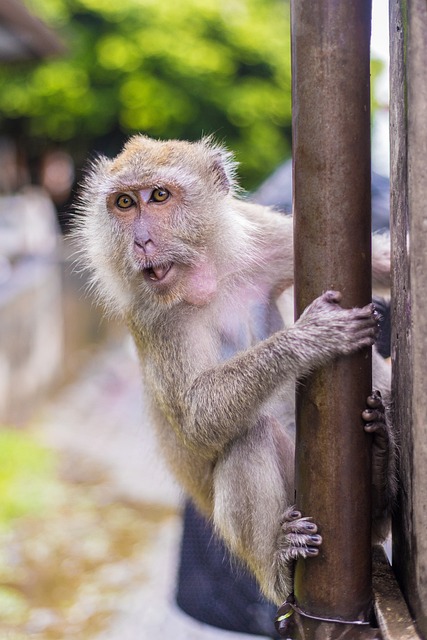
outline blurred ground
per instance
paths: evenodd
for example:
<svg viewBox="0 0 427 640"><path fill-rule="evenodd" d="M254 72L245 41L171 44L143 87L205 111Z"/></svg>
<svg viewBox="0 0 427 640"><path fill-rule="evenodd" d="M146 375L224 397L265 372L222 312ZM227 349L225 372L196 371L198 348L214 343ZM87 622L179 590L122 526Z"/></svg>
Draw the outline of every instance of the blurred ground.
<svg viewBox="0 0 427 640"><path fill-rule="evenodd" d="M59 453L61 485L53 499L55 508L23 520L1 540L4 553L0 563L4 616L0 615L0 637L5 640L32 638L43 640L159 640L171 636L179 640L236 640L253 637L224 631L203 625L180 612L173 602L181 528L179 492L156 455L152 432L144 411L138 367L130 342L116 338L89 360L76 380L60 391L55 399L42 409L29 433ZM4 605L8 590L10 594L9 606Z"/></svg>

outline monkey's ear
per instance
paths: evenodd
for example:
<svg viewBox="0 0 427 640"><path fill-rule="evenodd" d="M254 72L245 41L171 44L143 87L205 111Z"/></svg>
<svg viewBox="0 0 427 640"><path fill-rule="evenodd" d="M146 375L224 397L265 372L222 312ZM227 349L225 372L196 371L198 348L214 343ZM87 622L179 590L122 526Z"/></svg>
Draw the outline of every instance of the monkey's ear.
<svg viewBox="0 0 427 640"><path fill-rule="evenodd" d="M208 153L212 173L214 177L215 185L222 191L227 193L234 189L237 185L236 180L236 172L238 163L236 162L232 153L223 147L214 142L212 137L210 136L202 139L202 143L205 147Z"/></svg>

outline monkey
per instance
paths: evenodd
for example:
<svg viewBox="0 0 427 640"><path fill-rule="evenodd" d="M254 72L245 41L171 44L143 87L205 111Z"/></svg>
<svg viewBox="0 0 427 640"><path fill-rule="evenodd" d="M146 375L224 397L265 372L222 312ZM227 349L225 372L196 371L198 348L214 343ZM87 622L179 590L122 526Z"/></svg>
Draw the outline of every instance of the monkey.
<svg viewBox="0 0 427 640"><path fill-rule="evenodd" d="M169 468L202 514L213 521L214 527L233 553L244 562L257 579L266 597L279 605L291 591L293 561L297 558L318 555L322 539L314 521L294 507L294 391L297 381L333 359L374 345L377 334L377 315L372 303L361 308L343 309L339 292L327 291L314 300L295 323L285 327L277 305L281 295L293 282L292 217L242 198L236 177L236 163L231 153L209 137L198 141L156 140L136 134L114 159L99 156L87 172L76 207L75 239L99 296L107 311L118 315L129 329L135 343L158 441ZM383 537L395 490L395 444L380 395L372 394L362 415L366 431L374 433L377 457L374 461L374 529L378 538ZM382 286L388 281L389 257L384 239L373 240L373 283ZM374 380L385 401L389 392L389 373L380 356L374 353Z"/></svg>

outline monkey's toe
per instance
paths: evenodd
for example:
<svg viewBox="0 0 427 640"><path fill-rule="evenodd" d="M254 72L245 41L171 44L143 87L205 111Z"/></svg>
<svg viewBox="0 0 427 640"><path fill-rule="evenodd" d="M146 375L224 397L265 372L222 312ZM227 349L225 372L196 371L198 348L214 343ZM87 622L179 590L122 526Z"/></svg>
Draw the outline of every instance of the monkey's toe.
<svg viewBox="0 0 427 640"><path fill-rule="evenodd" d="M367 408L362 412L361 417L366 424L364 426L364 430L369 433L373 433L385 430L386 428L386 422L385 411L380 392L374 391L366 400Z"/></svg>
<svg viewBox="0 0 427 640"><path fill-rule="evenodd" d="M296 533L288 533L285 537L284 544L282 548L281 553L285 561L294 560L299 558L312 557L319 555L319 548L322 543L322 538L319 534L311 535Z"/></svg>
<svg viewBox="0 0 427 640"><path fill-rule="evenodd" d="M377 408L382 407L384 412L384 409L381 394L379 390L374 390L372 394L367 398L367 406L371 408Z"/></svg>
<svg viewBox="0 0 427 640"><path fill-rule="evenodd" d="M301 512L294 507L290 507L284 511L281 522L282 529L286 532L312 534L317 532L317 526L310 517L303 517Z"/></svg>
<svg viewBox="0 0 427 640"><path fill-rule="evenodd" d="M308 517L302 517L301 512L297 511L294 507L289 507L285 512L281 525L284 536L282 552L287 560L318 555L318 548L322 543L322 537L317 533L318 529L316 524Z"/></svg>

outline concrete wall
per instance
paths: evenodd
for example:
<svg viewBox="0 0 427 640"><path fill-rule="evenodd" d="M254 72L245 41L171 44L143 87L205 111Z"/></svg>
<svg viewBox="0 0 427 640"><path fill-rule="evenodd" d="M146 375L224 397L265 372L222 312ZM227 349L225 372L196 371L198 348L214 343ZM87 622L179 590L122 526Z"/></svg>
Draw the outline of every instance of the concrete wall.
<svg viewBox="0 0 427 640"><path fill-rule="evenodd" d="M55 211L48 197L39 189L31 189L20 195L0 197L0 423L20 422L32 415L39 404L60 385L74 377L81 367L106 340L122 340L125 330L114 321L105 319L100 308L95 305L87 290L88 274L81 271L76 264L76 248L67 237L61 237Z"/></svg>
<svg viewBox="0 0 427 640"><path fill-rule="evenodd" d="M24 194L0 197L0 422L16 421L27 417L40 398L60 380L63 362L63 320L61 290L61 272L58 257L58 231L55 212L48 198L39 190L31 189Z"/></svg>
<svg viewBox="0 0 427 640"><path fill-rule="evenodd" d="M24 261L17 266L7 284L0 287L0 418L2 422L17 421L27 418L38 403L40 399L60 381L62 373L63 350L62 345L62 326L61 283L59 265L35 258Z"/></svg>

